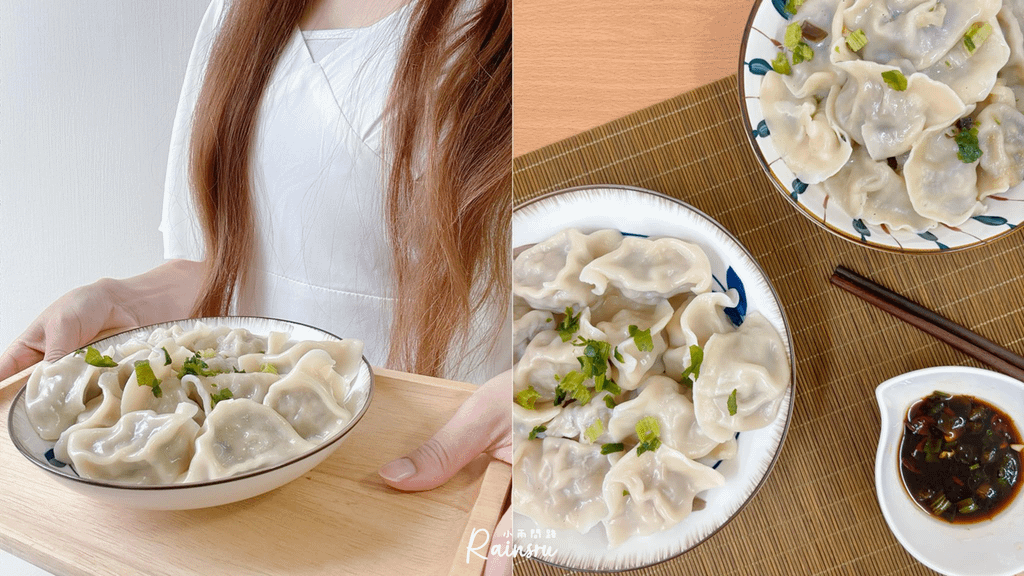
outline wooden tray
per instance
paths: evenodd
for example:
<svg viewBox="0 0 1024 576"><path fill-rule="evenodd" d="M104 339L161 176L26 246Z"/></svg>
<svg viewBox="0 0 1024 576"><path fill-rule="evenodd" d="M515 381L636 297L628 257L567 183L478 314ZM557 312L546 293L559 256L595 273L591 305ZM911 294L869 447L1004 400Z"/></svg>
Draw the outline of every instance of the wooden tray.
<svg viewBox="0 0 1024 576"><path fill-rule="evenodd" d="M481 574L484 560L465 552L474 527L494 531L510 484L510 466L482 455L442 487L427 492L403 493L387 487L375 472L379 466L414 449L441 427L476 386L375 368L375 396L366 415L339 450L311 472L281 488L255 498L222 507L178 512L139 511L106 507L65 488L19 454L8 437L7 416L12 399L28 377L29 370L0 383L0 492L3 496L0 518L0 548L59 575L223 575L260 574L314 575Z"/></svg>

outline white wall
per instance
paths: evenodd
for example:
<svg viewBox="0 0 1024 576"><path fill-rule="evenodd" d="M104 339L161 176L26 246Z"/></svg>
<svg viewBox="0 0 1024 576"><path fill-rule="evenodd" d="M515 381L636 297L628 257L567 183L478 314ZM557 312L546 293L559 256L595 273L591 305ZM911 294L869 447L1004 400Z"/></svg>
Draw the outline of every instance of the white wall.
<svg viewBox="0 0 1024 576"><path fill-rule="evenodd" d="M0 5L0 348L5 348L41 310L65 291L104 276L125 277L150 269L162 260L161 238L158 229L162 188L170 131L181 82L194 35L209 0L105 0L82 2L47 0L4 0Z"/></svg>
<svg viewBox="0 0 1024 576"><path fill-rule="evenodd" d="M171 124L192 40L209 0L98 0L83 2L48 0L3 0L0 4L0 348L5 348L44 307L69 289L104 276L125 277L150 269L162 260L161 238L158 229L163 181ZM29 576L40 572L0 551L0 572L7 576Z"/></svg>

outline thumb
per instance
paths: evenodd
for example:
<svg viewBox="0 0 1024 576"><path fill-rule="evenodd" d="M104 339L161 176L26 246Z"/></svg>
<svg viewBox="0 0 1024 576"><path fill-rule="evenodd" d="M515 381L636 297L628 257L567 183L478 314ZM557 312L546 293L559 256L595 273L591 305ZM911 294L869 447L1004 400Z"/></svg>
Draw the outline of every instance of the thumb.
<svg viewBox="0 0 1024 576"><path fill-rule="evenodd" d="M511 390L511 369L489 381L475 391L460 407L452 418L432 437L408 455L385 465L378 471L386 483L395 488L407 491L429 490L443 484L468 463L483 452L501 452L503 448L511 445L511 417L508 407Z"/></svg>
<svg viewBox="0 0 1024 576"><path fill-rule="evenodd" d="M462 432L457 435L450 421L445 427L408 455L388 463L380 469L379 473L387 484L400 490L409 491L429 490L445 483L469 462L488 448L490 441L487 435Z"/></svg>

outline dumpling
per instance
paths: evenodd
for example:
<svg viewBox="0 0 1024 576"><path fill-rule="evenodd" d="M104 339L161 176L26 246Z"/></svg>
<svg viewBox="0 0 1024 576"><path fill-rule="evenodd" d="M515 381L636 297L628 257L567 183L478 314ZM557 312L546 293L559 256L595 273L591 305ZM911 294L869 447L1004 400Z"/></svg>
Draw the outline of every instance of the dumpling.
<svg viewBox="0 0 1024 576"><path fill-rule="evenodd" d="M314 448L315 444L303 439L282 416L268 406L246 399L219 401L214 410L208 415L200 435L195 440L195 453L189 466L185 482L196 482L225 477L271 465L282 463Z"/></svg>
<svg viewBox="0 0 1024 576"><path fill-rule="evenodd" d="M1010 54L1010 48L996 19L992 19L988 22L992 27L992 33L973 54L967 51L962 42L958 42L940 61L923 71L927 76L952 88L964 103L970 105L984 100L994 87L998 73L1008 61Z"/></svg>
<svg viewBox="0 0 1024 576"><path fill-rule="evenodd" d="M766 124L772 133L772 140L788 166L801 181L812 184L824 181L840 170L850 157L851 147L848 136L829 119L825 107L821 107L812 95L801 98L791 93L781 75L770 70L763 78L760 90L760 101ZM830 93L828 99L833 100L839 89L836 85Z"/></svg>
<svg viewBox="0 0 1024 576"><path fill-rule="evenodd" d="M629 236L623 239L619 247L587 264L579 273L580 281L593 285L593 294L603 295L610 285L617 289L627 298L650 305L684 292L699 293L709 291L712 277L707 256L699 246L674 238L662 238L652 239Z"/></svg>
<svg viewBox="0 0 1024 576"><path fill-rule="evenodd" d="M540 395L541 400L553 400L556 396L555 389L559 380L567 374L580 368L577 358L578 354L575 347L569 342L563 342L557 331L552 330L541 331L529 344L522 357L513 368L514 391L519 392L532 386Z"/></svg>
<svg viewBox="0 0 1024 576"><path fill-rule="evenodd" d="M634 390L648 374L657 373L663 369L661 357L667 348L664 331L674 312L668 301L663 299L654 306L644 309L624 309L615 314L610 321L597 323L597 328L606 335L606 341L614 348L610 359L615 382L625 390ZM641 350L634 335L630 333L630 325L641 331L650 331L650 349Z"/></svg>
<svg viewBox="0 0 1024 576"><path fill-rule="evenodd" d="M958 159L958 145L947 129L939 128L928 131L912 150L903 168L903 173L908 193L915 211L923 217L936 220L952 226L958 226L973 216L985 212L985 207L978 199L978 162L964 163Z"/></svg>
<svg viewBox="0 0 1024 576"><path fill-rule="evenodd" d="M608 457L601 454L601 446L597 444L582 444L573 440L548 436L541 441L528 441L513 471L513 507L516 512L521 513L548 527L559 529L571 529L583 533L587 532L607 515L607 509L602 492L603 481L611 466Z"/></svg>
<svg viewBox="0 0 1024 576"><path fill-rule="evenodd" d="M810 23L827 34L817 42L803 38L814 52L812 60L791 65L791 73L782 77L791 94L799 98L818 96L822 99L826 97L832 86L843 83L842 71L833 66L830 59L832 36L830 32L838 0L805 0L793 22ZM777 35L780 39L784 34L784 29ZM791 21L786 21L783 26L790 25Z"/></svg>
<svg viewBox="0 0 1024 576"><path fill-rule="evenodd" d="M684 306L679 307L666 327L669 345L675 347L696 345L703 347L712 334L732 331L736 327L725 313L725 309L737 306L739 302L739 293L731 289L726 292L711 292L698 295Z"/></svg>
<svg viewBox="0 0 1024 576"><path fill-rule="evenodd" d="M74 354L53 362L41 361L33 371L27 383L25 403L28 419L40 437L45 440L57 440L63 431L75 423L79 415L86 410L86 403L100 393L97 383L100 372L113 368L99 368L85 363L83 354Z"/></svg>
<svg viewBox="0 0 1024 576"><path fill-rule="evenodd" d="M172 413L160 414L147 410L124 414L113 427L79 429L69 435L67 445L70 462L80 477L146 485L178 482L187 469L193 454L193 443L200 428L193 419L198 407L189 403L182 404Z"/></svg>
<svg viewBox="0 0 1024 576"><path fill-rule="evenodd" d="M579 442L586 444L595 444L599 445L613 441L608 433L609 429L609 420L612 415L612 410L607 406L605 398L613 396L607 391L602 391L593 395L589 402L585 405L575 402L563 407L559 413L551 419L545 432L549 436L555 436L569 438L578 438ZM586 431L597 422L600 432L594 440L587 438Z"/></svg>
<svg viewBox="0 0 1024 576"><path fill-rule="evenodd" d="M120 408L121 402L121 388L115 371L109 370L101 373L98 380L98 385L102 393L88 402L85 411L78 415L76 422L62 433L54 446L54 457L59 461L67 463L71 461L67 449L69 435L78 429L101 428L113 426L121 416Z"/></svg>
<svg viewBox="0 0 1024 576"><path fill-rule="evenodd" d="M334 363L333 370L342 378L338 379L331 377L334 395L339 403L344 403L349 386L357 375L362 358L363 344L360 340L344 339L339 341L304 341L296 343L278 354L261 354L257 353L244 355L238 358L238 369L249 373L262 371L264 366L269 364L278 372L283 374L293 369L303 356L313 350L322 350L329 354Z"/></svg>
<svg viewBox="0 0 1024 576"><path fill-rule="evenodd" d="M527 445L532 442L540 443L543 439L529 439L529 435L535 428L546 424L560 413L562 408L548 404L542 404L538 402L533 410L524 407L513 403L513 457L512 466L516 465Z"/></svg>
<svg viewBox="0 0 1024 576"><path fill-rule="evenodd" d="M627 440L634 444L638 442L635 427L643 417L652 416L656 418L660 427L660 439L664 445L679 451L689 458L695 459L705 456L718 446L719 442L706 437L696 420L693 405L680 391L681 384L665 376L653 376L647 379L643 391L635 398L617 405L612 412L607 426L611 442L622 442Z"/></svg>
<svg viewBox="0 0 1024 576"><path fill-rule="evenodd" d="M882 161L904 154L930 129L947 127L967 112L968 108L951 88L920 73L908 74L906 90L899 91L889 86L881 75L897 69L893 67L866 61L853 61L839 64L849 74L849 79L827 105L832 107L830 115L841 129L860 145L864 146L872 159Z"/></svg>
<svg viewBox="0 0 1024 576"><path fill-rule="evenodd" d="M334 362L324 350L312 350L305 354L287 375L271 385L263 402L285 418L295 431L304 439L316 443L321 443L340 431L351 419L351 413L339 404L329 386L325 385L327 374L334 374L333 367Z"/></svg>
<svg viewBox="0 0 1024 576"><path fill-rule="evenodd" d="M615 547L634 536L642 536L671 528L691 514L695 495L725 483L724 476L712 468L694 461L668 446L663 445L656 450L637 455L637 450L631 450L612 466L603 483L603 496L609 510L604 522L610 547Z"/></svg>
<svg viewBox="0 0 1024 576"><path fill-rule="evenodd" d="M977 121L979 146L982 152L978 177L978 186L981 191L981 197L997 193L1001 193L1020 184L1024 178L1024 116L1015 107L1002 103L995 103L987 107L979 113Z"/></svg>
<svg viewBox="0 0 1024 576"><path fill-rule="evenodd" d="M556 327L553 314L549 311L531 310L515 320L513 324L513 362L518 362L522 356L529 342L539 333L544 330L550 330Z"/></svg>
<svg viewBox="0 0 1024 576"><path fill-rule="evenodd" d="M523 251L513 262L513 293L527 301L534 309L562 312L568 307L579 309L593 303L596 298L591 286L580 279L580 272L587 264L617 247L622 242L622 234L615 230L602 230L589 234L585 234L575 229L567 229Z"/></svg>
<svg viewBox="0 0 1024 576"><path fill-rule="evenodd" d="M861 58L881 64L888 64L896 60L905 59L917 70L924 70L939 62L962 38L973 23L987 21L995 17L1002 4L1002 0L843 0L839 5L832 29L839 52L833 55L833 60L857 58L848 48L842 38L842 30L863 30L869 41L859 52Z"/></svg>
<svg viewBox="0 0 1024 576"><path fill-rule="evenodd" d="M936 221L923 217L915 211L907 190L905 181L885 162L872 160L863 147L856 146L849 162L838 174L821 185L828 196L834 200L853 218L860 218L869 224L878 225L884 224L899 229L921 232L937 226Z"/></svg>
<svg viewBox="0 0 1024 576"><path fill-rule="evenodd" d="M790 356L778 332L761 314L755 312L748 315L742 325L735 332L712 335L705 348L700 375L694 384L693 399L695 414L700 427L707 436L717 442L725 442L733 437L734 432L762 428L774 420L790 382ZM730 398L735 394L735 414L729 413Z"/></svg>

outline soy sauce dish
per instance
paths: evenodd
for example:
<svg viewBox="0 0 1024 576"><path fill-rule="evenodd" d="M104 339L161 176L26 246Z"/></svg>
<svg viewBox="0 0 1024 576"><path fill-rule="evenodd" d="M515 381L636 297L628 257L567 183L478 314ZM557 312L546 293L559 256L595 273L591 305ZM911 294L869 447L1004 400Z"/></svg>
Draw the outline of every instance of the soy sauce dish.
<svg viewBox="0 0 1024 576"><path fill-rule="evenodd" d="M968 367L936 367L902 374L883 383L875 389L881 415L881 430L875 469L876 492L884 518L895 536L908 552L931 569L952 576L1009 576L1024 571L1024 496L1020 495L1021 428L1024 424L1024 383L999 373Z"/></svg>

